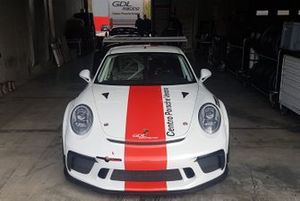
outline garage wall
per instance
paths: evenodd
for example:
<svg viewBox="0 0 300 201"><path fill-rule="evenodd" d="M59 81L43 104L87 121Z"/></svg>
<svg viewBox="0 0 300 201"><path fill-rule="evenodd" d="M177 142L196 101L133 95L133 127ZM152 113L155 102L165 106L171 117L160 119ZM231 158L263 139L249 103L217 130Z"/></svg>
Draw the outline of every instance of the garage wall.
<svg viewBox="0 0 300 201"><path fill-rule="evenodd" d="M173 0L173 4L171 10L175 13L177 18L179 18L180 21L182 25L183 33L187 38L188 40L187 48L192 48L193 44L193 38L195 26L194 27L195 23L196 8L198 1L192 0L186 0L184 1L180 0Z"/></svg>
<svg viewBox="0 0 300 201"><path fill-rule="evenodd" d="M165 28L167 27L171 9L171 0L152 0L152 22L154 26L152 27L154 32L158 35L161 35Z"/></svg>
<svg viewBox="0 0 300 201"><path fill-rule="evenodd" d="M53 11L54 17L55 29L57 37L62 37L64 32L65 24L66 21L71 18L74 14L75 13L80 12L80 9L84 8L84 4L82 0L52 0L53 2Z"/></svg>
<svg viewBox="0 0 300 201"><path fill-rule="evenodd" d="M154 25L156 30L159 35L162 31L167 25L168 20L170 13L175 13L182 25L183 30L183 34L188 38L188 48L193 48L196 42L195 41L199 30L197 29L202 25L201 23L211 22L213 21L215 25L214 30L215 33L221 35L226 35L227 29L227 25L230 8L230 4L229 2L234 0L177 0L176 0L159 0L154 2L154 16L155 14Z"/></svg>
<svg viewBox="0 0 300 201"><path fill-rule="evenodd" d="M29 73L32 74L39 71L39 66L49 60L50 56L48 43L49 35L48 19L46 7L44 5L44 1L38 0L28 0L28 4L24 6L27 7L27 20L28 32L29 36L28 41L30 48L30 53L31 59L30 57L31 64Z"/></svg>
<svg viewBox="0 0 300 201"><path fill-rule="evenodd" d="M177 15L181 21L183 25L183 32L188 38L191 47L194 47L196 42L195 42L199 31L199 27L207 26L207 24L213 22L214 26L212 31L216 34L223 36L227 35L227 27L228 19L230 8L229 0L187 0L183 1L177 0L173 0Z"/></svg>
<svg viewBox="0 0 300 201"><path fill-rule="evenodd" d="M0 82L11 80L18 80L24 77L28 77L29 73L30 59L30 46L28 41L29 39L29 34L27 19L27 10L28 0L20 0L16 1L8 0L1 0L0 13L0 51L1 55L0 62Z"/></svg>
<svg viewBox="0 0 300 201"><path fill-rule="evenodd" d="M54 67L51 50L49 46L50 42L50 32L48 14L48 5L49 1L53 1L53 9L55 29L57 36L62 37L64 32L65 21L70 18L75 12L79 12L83 5L82 0L1 0L0 3L0 77L0 83L11 80L15 80L18 84L23 83L32 77L48 70L49 68Z"/></svg>

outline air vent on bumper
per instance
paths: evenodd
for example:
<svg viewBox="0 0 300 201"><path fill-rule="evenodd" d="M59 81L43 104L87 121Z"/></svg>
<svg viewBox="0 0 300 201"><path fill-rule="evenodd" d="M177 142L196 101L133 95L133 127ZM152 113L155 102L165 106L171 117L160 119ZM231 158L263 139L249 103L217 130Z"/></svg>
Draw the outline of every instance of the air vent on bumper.
<svg viewBox="0 0 300 201"><path fill-rule="evenodd" d="M198 163L204 173L209 173L214 171L218 169L222 169L223 170L225 166L225 154L224 150L219 150L219 151L203 156L198 157L197 160Z"/></svg>
<svg viewBox="0 0 300 201"><path fill-rule="evenodd" d="M71 169L83 174L88 174L91 170L93 166L96 161L94 158L78 154L74 152L69 151L67 157L67 165L69 170L71 170Z"/></svg>

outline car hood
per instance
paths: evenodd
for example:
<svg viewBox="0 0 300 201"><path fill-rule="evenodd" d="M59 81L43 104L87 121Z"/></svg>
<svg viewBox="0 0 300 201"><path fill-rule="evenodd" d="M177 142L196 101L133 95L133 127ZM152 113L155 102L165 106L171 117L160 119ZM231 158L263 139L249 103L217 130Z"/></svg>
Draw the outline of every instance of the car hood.
<svg viewBox="0 0 300 201"><path fill-rule="evenodd" d="M120 86L94 85L92 88L95 104L95 109L100 120L101 125L106 137L110 140L125 142L162 142L183 139L190 127L198 91L198 84L185 84L187 85L157 86Z"/></svg>

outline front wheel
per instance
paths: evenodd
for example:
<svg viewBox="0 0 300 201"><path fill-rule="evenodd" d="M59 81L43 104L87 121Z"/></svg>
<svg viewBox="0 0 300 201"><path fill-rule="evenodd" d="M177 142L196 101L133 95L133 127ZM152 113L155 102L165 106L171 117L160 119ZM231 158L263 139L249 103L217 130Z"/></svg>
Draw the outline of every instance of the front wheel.
<svg viewBox="0 0 300 201"><path fill-rule="evenodd" d="M287 115L288 111L288 109L284 106L281 104L280 103L280 107L279 105L281 115Z"/></svg>
<svg viewBox="0 0 300 201"><path fill-rule="evenodd" d="M65 157L66 158L63 154L63 169L65 177L68 179L70 178L70 176L67 169L65 161Z"/></svg>

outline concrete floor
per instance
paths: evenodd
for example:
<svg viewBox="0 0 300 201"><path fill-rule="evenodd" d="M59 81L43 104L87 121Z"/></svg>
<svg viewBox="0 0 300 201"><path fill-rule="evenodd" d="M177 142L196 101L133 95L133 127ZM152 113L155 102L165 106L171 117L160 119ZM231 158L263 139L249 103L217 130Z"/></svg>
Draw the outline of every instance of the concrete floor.
<svg viewBox="0 0 300 201"><path fill-rule="evenodd" d="M5 97L0 99L0 201L57 201L132 200L186 200L190 201L197 200L218 200L235 201L248 200L293 201L300 200L300 118L292 113L287 116L281 116L278 110L272 109L265 98L251 88L246 89L230 75L225 73L218 73L207 82L208 88L225 102L230 116L231 131L231 150L230 173L226 180L214 186L199 192L180 195L160 196L134 196L108 195L95 192L83 187L68 182L63 174L61 147L61 126L64 109L68 101L77 95L84 86L84 82L78 79L76 74L81 69L77 66L90 66L89 58L71 63L62 69L42 76L21 87L15 92ZM69 73L71 68L75 73Z"/></svg>

